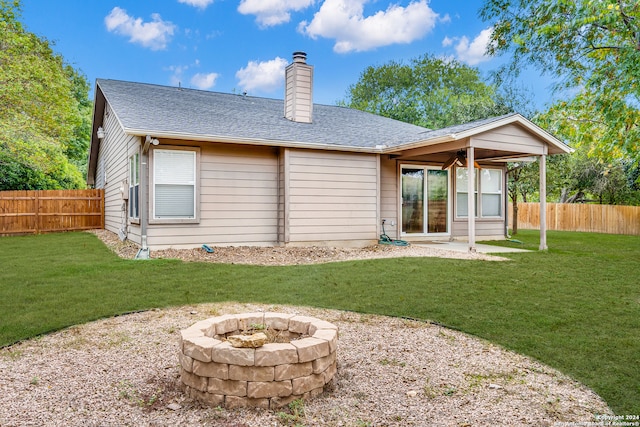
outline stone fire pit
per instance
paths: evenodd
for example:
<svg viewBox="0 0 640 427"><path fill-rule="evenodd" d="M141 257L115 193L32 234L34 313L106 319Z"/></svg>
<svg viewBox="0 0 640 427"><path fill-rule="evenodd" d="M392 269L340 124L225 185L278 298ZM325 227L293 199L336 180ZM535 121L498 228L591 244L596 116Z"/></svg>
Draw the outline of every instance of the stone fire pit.
<svg viewBox="0 0 640 427"><path fill-rule="evenodd" d="M254 407L277 409L296 399L309 399L321 394L336 372L336 355L338 328L333 324L316 318L291 314L266 312L219 316L201 321L180 332L180 350L181 380L187 394L192 398L209 405L229 408ZM230 336L250 333L263 330L273 341L256 348L235 348L226 338Z"/></svg>

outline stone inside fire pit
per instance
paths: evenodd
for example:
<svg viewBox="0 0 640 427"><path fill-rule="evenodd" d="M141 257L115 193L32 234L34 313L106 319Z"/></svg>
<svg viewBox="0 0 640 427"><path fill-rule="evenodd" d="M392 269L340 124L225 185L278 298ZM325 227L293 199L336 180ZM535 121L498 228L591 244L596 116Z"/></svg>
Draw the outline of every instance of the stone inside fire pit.
<svg viewBox="0 0 640 427"><path fill-rule="evenodd" d="M331 323L312 317L280 313L245 313L234 315L224 315L201 321L180 332L180 350L181 380L186 393L192 398L209 405L230 408L244 407L279 408L296 399L309 399L321 394L336 372L336 356L338 328ZM256 348L233 347L227 338L254 332L263 332L270 337L270 342Z"/></svg>

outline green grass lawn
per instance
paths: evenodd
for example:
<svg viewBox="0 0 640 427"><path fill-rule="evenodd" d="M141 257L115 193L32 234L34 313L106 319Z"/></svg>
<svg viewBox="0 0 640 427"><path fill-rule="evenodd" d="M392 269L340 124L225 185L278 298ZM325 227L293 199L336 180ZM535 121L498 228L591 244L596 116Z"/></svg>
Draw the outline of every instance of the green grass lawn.
<svg viewBox="0 0 640 427"><path fill-rule="evenodd" d="M0 346L83 322L136 310L204 302L229 301L308 305L436 321L486 339L539 360L570 375L598 392L618 414L640 414L640 237L580 233L550 232L548 236L549 251L511 254L508 262L469 261L431 258L409 258L345 262L307 266L267 267L187 263L171 260L136 261L120 259L89 233L73 233L18 237L0 237ZM517 236L524 248L537 249L538 233L525 231Z"/></svg>

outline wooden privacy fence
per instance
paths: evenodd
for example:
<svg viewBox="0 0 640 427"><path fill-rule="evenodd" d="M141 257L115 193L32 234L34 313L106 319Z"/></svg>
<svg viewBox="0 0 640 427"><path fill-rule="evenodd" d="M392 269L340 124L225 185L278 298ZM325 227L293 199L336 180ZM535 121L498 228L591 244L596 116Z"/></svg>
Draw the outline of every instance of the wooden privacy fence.
<svg viewBox="0 0 640 427"><path fill-rule="evenodd" d="M26 191L0 191L0 235L25 234L104 228L104 190L90 189L92 190L48 190Z"/></svg>
<svg viewBox="0 0 640 427"><path fill-rule="evenodd" d="M547 230L594 232L612 234L640 235L640 207L632 206L580 204L547 203L546 214L547 218ZM540 224L539 203L518 203L518 228L527 229L539 229ZM509 202L509 224L512 224L512 204Z"/></svg>

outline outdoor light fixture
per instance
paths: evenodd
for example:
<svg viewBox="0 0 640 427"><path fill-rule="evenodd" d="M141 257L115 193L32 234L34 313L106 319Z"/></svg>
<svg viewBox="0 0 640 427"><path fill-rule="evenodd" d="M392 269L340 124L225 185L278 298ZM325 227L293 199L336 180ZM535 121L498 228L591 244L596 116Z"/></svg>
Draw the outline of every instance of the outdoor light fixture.
<svg viewBox="0 0 640 427"><path fill-rule="evenodd" d="M159 145L160 141L156 138L153 138L149 135L147 135L144 143L142 152L146 154L148 152L150 145L154 145L155 146Z"/></svg>
<svg viewBox="0 0 640 427"><path fill-rule="evenodd" d="M104 138L105 137L105 133L102 127L99 127L97 130L97 136L100 140Z"/></svg>
<svg viewBox="0 0 640 427"><path fill-rule="evenodd" d="M464 150L459 150L456 154L452 155L442 166L442 170L448 169L454 165L458 167L466 167L467 165L466 154ZM481 170L481 166L474 160L474 167Z"/></svg>

